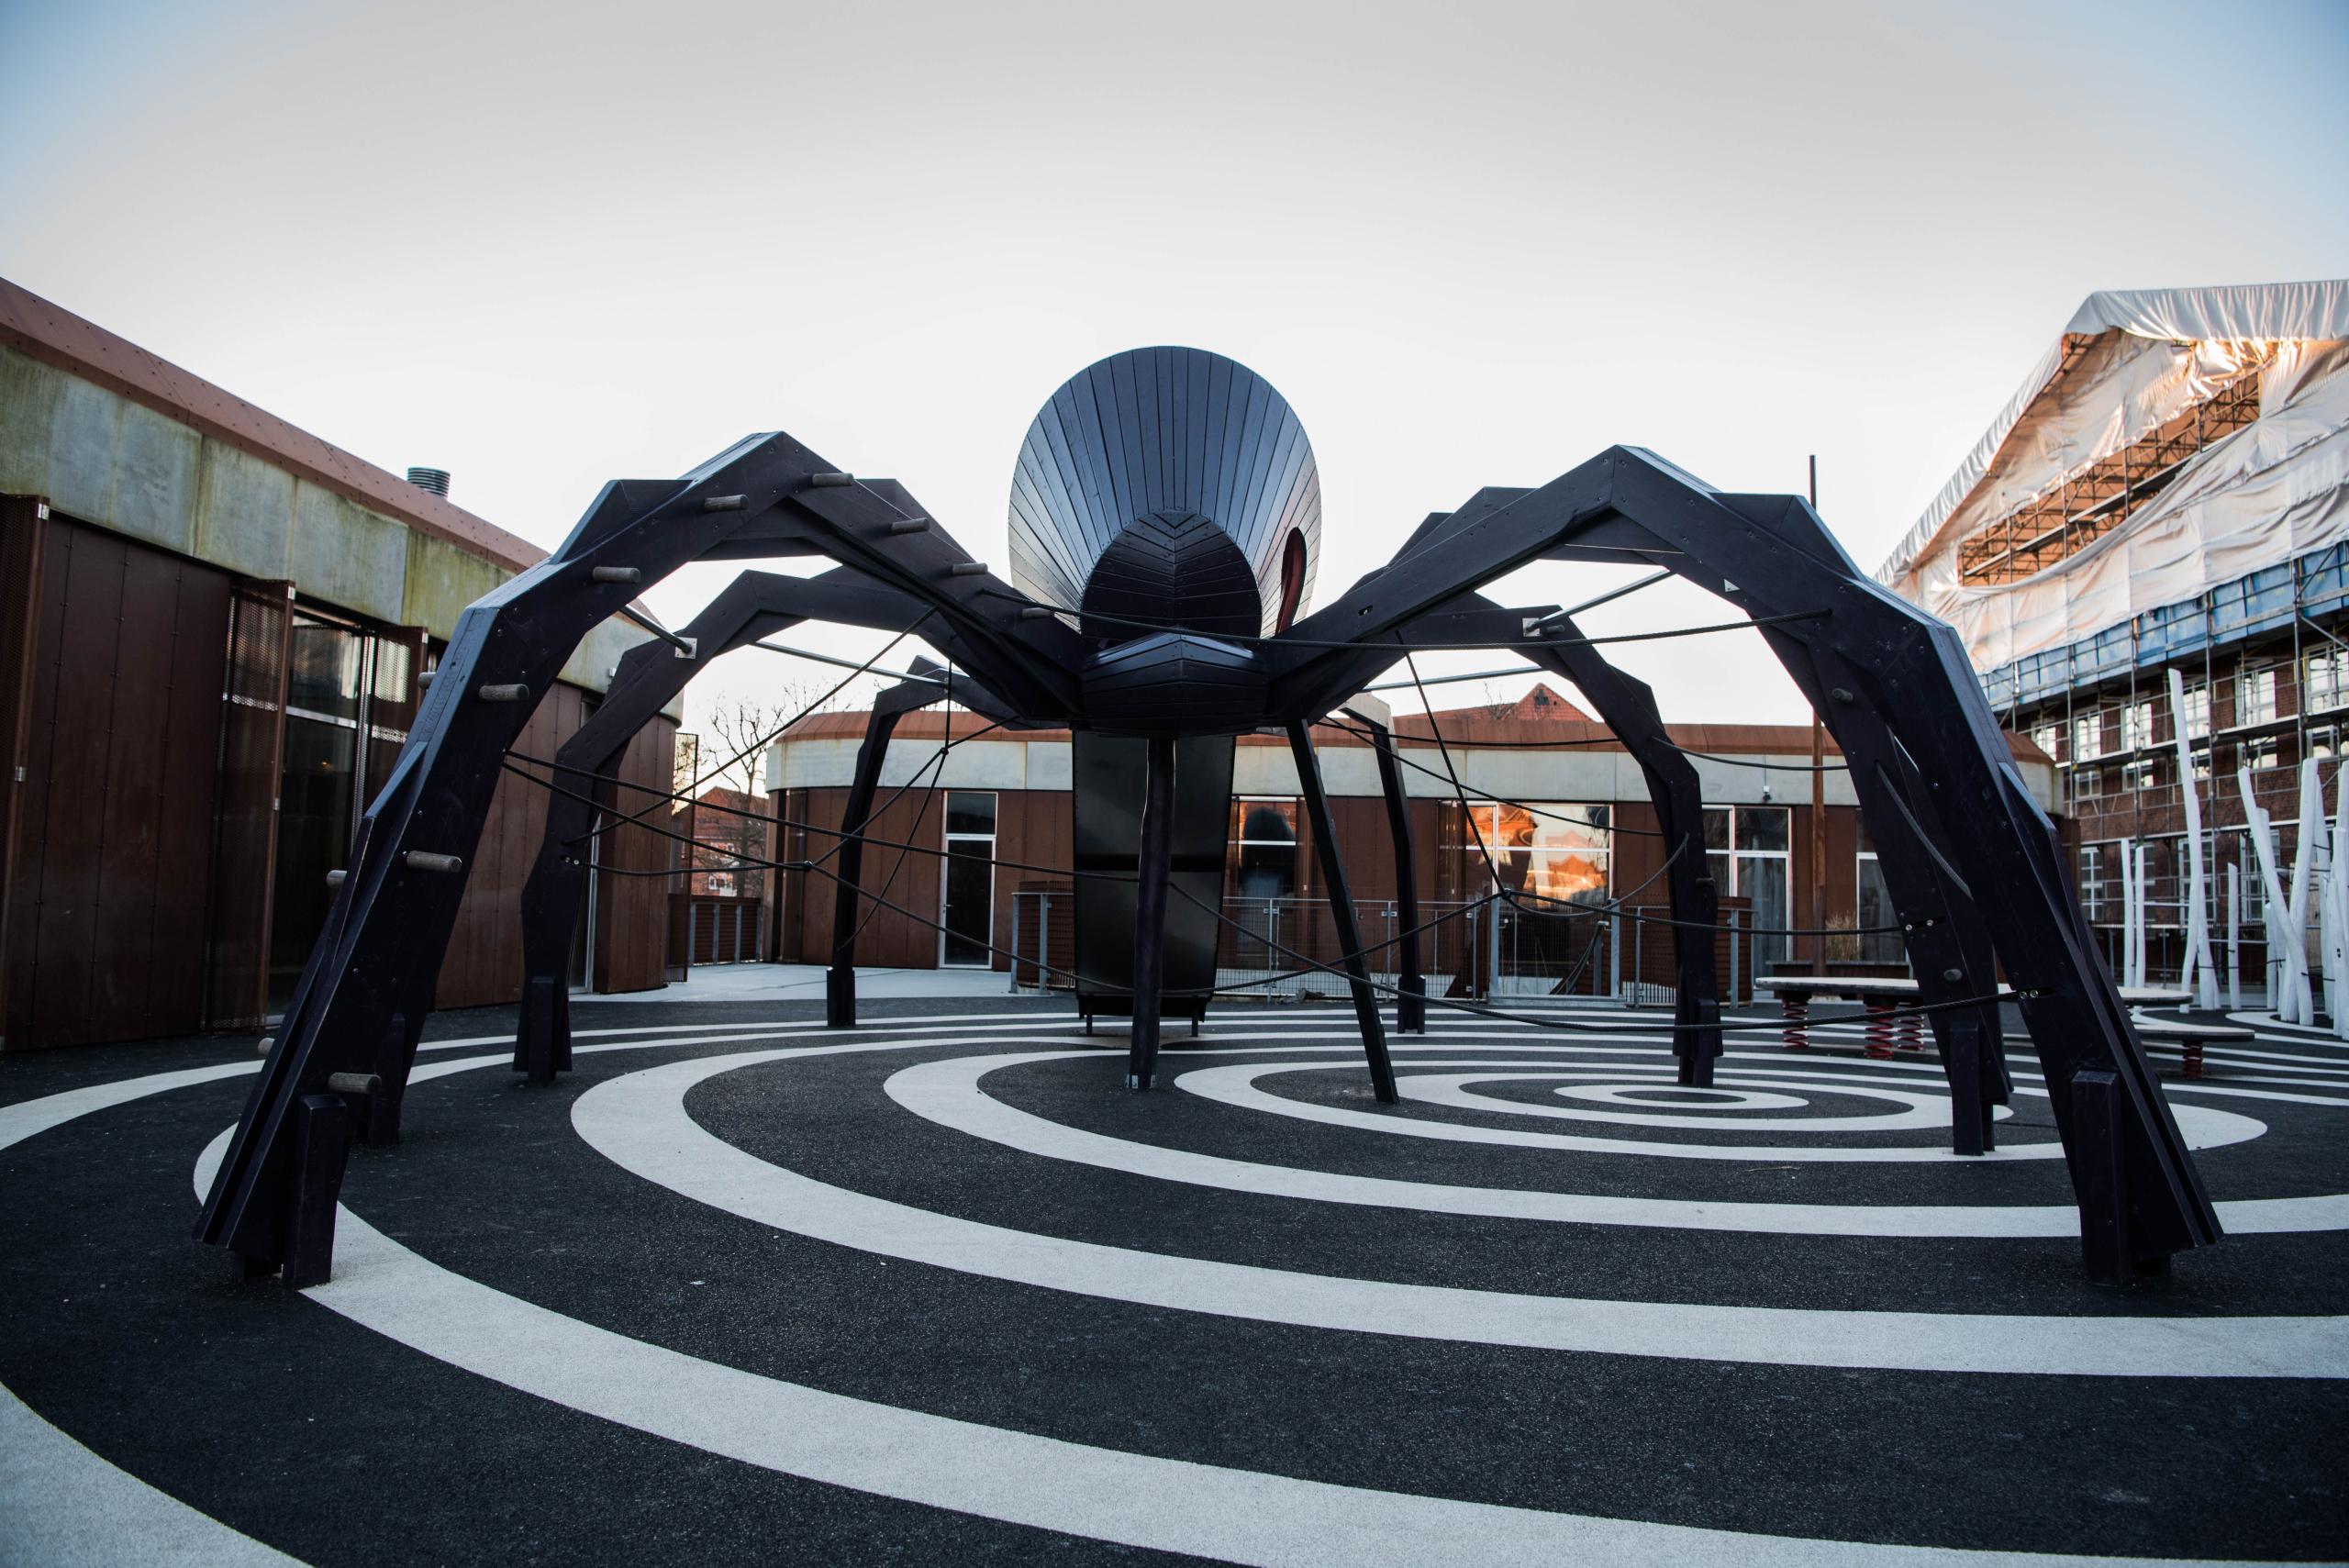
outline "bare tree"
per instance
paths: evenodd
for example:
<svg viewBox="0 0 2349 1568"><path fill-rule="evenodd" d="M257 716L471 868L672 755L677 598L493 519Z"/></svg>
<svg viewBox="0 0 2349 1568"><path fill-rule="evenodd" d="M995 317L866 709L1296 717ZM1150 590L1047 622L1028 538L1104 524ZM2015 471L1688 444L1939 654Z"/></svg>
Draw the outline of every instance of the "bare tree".
<svg viewBox="0 0 2349 1568"><path fill-rule="evenodd" d="M763 896L766 886L765 870L752 862L773 858L774 838L763 788L767 747L782 728L804 711L809 695L795 684L755 693L724 690L705 706L704 732L689 772L677 787L696 800L694 860L696 891ZM681 735L680 770L686 768Z"/></svg>

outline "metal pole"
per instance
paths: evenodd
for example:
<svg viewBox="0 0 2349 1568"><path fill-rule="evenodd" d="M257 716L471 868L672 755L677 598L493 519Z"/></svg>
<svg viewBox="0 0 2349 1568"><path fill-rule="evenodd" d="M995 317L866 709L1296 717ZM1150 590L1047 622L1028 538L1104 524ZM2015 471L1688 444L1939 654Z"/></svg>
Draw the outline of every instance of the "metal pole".
<svg viewBox="0 0 2349 1568"><path fill-rule="evenodd" d="M1730 971L1729 999L1732 1006L1738 1005L1738 981L1741 955L1738 911L1732 910L1728 913Z"/></svg>
<svg viewBox="0 0 2349 1568"><path fill-rule="evenodd" d="M1009 950L1009 979L1008 993L1016 995L1019 989L1020 945L1019 922L1019 900L1023 895L1016 890L1013 895Z"/></svg>

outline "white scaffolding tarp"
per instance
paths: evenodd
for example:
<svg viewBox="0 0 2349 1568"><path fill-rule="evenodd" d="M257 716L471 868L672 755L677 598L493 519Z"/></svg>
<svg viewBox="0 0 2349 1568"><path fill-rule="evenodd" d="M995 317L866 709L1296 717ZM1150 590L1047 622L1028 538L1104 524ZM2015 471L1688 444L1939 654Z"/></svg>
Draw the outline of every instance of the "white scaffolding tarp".
<svg viewBox="0 0 2349 1568"><path fill-rule="evenodd" d="M2150 609L2188 599L2251 571L2349 537L2349 280L2277 285L2093 295L1877 575L1884 584L1956 626L1980 670L2087 637ZM2192 457L2161 495L2083 550L2033 575L1998 585L1967 585L1959 573L1958 545L2047 492L2070 475L2138 440L2254 367L2260 378L2258 419Z"/></svg>

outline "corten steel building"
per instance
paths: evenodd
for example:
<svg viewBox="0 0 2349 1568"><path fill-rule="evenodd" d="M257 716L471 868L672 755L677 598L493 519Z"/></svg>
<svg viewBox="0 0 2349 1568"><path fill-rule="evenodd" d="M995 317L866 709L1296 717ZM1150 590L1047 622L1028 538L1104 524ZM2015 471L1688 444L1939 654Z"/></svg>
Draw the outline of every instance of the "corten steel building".
<svg viewBox="0 0 2349 1568"><path fill-rule="evenodd" d="M1514 704L1396 716L1424 920L1439 918L1423 945L1431 994L1622 995L1671 984L1672 953L1656 825L1640 768L1605 728L1544 684ZM1065 986L1074 960L1069 735L1062 731L975 733L985 721L928 709L903 718L891 743L860 884L887 902L867 911L853 951L860 965L1019 967L1019 984ZM1905 973L1898 937L1850 933L1894 923L1846 778L1823 773L1824 813L1813 815L1809 727L1690 724L1671 727L1675 743L1725 761L1692 758L1702 783L1712 873L1742 935L1716 942L1726 993L1748 998L1752 976L1820 958L1837 973ZM1264 980L1298 966L1282 949L1327 964L1340 956L1286 738L1248 734L1239 740L1224 871L1219 984L1232 992L1315 990L1313 980ZM1373 969L1392 974L1397 917L1392 841L1371 747L1359 735L1326 723L1313 732ZM768 752L767 782L784 862L820 859L835 848L865 716L829 712L798 720ZM772 956L794 962L829 962L834 884L818 872L785 870L769 885ZM1776 934L1809 926L1813 833L1824 833L1826 924L1845 933L1820 940ZM2014 742L2021 775L2043 805L2053 796L2054 769L2026 741ZM1631 906L1612 918L1575 912L1611 901ZM1496 878L1514 897L1492 901Z"/></svg>
<svg viewBox="0 0 2349 1568"><path fill-rule="evenodd" d="M404 740L423 676L462 607L545 553L425 489L373 467L50 303L0 280L0 1010L5 1051L225 1029L258 1030L291 989L314 941L359 813ZM544 818L542 793L510 777L501 784L439 983L438 1006L514 1001L520 984L518 900ZM659 879L598 876L574 978L603 990L662 984L668 902ZM591 709L617 655L644 635L618 620L601 629L538 705L524 748L549 756ZM674 721L651 725L628 755L627 776L652 790L668 788ZM617 870L668 866L666 840L631 829L603 840L601 862Z"/></svg>
<svg viewBox="0 0 2349 1568"><path fill-rule="evenodd" d="M2315 759L2329 815L2349 706L2349 281L2097 295L2087 300L1877 576L1890 587L1957 627L2002 718L2057 762L2064 825L2082 900L2119 968L2123 845L2145 848L2150 969L2176 974L2184 961L2186 789L2196 791L2206 836L2207 895L2216 959L2223 968L2232 934L2242 981L2255 993L2265 983L2263 880L2245 837L2241 771L2277 827L2286 875L2297 849L2303 760ZM2169 673L2180 674L2191 777L2180 775Z"/></svg>

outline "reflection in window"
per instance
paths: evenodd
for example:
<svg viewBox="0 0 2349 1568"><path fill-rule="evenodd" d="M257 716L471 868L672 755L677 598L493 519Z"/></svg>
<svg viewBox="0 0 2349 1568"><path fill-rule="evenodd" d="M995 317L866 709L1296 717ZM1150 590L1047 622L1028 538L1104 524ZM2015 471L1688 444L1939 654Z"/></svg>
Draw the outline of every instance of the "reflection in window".
<svg viewBox="0 0 2349 1568"><path fill-rule="evenodd" d="M1292 798L1239 798L1234 799L1230 829L1235 895L1245 899L1269 899L1288 896L1296 891L1297 862L1297 802Z"/></svg>
<svg viewBox="0 0 2349 1568"><path fill-rule="evenodd" d="M1562 902L1603 903L1610 886L1611 809L1609 806L1549 803L1524 804L1488 802L1467 803L1465 816L1477 842L1466 849L1481 862L1487 857L1504 889L1523 896Z"/></svg>
<svg viewBox="0 0 2349 1568"><path fill-rule="evenodd" d="M1790 954L1790 940L1782 934L1790 925L1790 808L1772 805L1705 807L1703 818L1709 873L1721 895L1748 899L1750 927L1757 932L1754 950L1756 963L1766 964L1785 960Z"/></svg>

